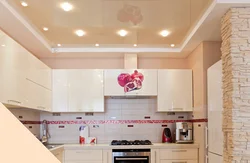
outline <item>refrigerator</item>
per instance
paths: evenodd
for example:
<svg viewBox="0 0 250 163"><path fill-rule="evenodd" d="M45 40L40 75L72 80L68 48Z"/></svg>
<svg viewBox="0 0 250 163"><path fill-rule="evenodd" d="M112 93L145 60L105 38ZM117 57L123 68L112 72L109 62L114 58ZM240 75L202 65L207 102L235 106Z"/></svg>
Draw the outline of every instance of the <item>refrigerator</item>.
<svg viewBox="0 0 250 163"><path fill-rule="evenodd" d="M206 145L208 153L207 158L207 163L223 163L223 139L222 124L223 118L222 114L223 108L223 101L222 80L222 61L220 60L209 68L207 74L207 87L208 115L208 126L206 130Z"/></svg>

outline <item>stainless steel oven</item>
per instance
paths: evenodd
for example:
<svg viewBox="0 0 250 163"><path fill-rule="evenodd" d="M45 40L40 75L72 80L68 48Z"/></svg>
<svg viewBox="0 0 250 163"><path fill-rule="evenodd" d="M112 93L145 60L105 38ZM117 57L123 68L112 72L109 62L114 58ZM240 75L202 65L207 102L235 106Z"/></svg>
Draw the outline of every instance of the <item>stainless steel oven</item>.
<svg viewBox="0 0 250 163"><path fill-rule="evenodd" d="M113 149L112 152L113 158L112 163L150 163L150 149Z"/></svg>

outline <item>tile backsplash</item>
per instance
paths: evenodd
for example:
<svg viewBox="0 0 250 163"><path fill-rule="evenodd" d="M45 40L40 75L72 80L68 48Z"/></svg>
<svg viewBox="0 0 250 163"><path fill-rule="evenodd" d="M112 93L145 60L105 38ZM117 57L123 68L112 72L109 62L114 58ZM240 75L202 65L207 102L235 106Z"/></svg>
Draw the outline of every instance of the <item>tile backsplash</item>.
<svg viewBox="0 0 250 163"><path fill-rule="evenodd" d="M15 117L21 121L27 129L29 129L32 134L38 138L40 138L40 112L38 111L33 110L29 109L17 108L19 109L9 109Z"/></svg>
<svg viewBox="0 0 250 163"><path fill-rule="evenodd" d="M49 143L79 143L79 127L84 124L87 124L89 127L89 136L93 137L97 137L97 143L109 143L113 140L118 140L122 139L133 140L147 139L153 142L161 142L162 132L163 128L167 127L171 128L173 134L175 127L175 123L173 123L173 120L186 120L190 117L188 113L176 113L172 114L164 113L156 113L157 98L128 99L110 98L105 98L105 113L92 113L88 114L84 113L60 113L62 114L44 113L46 112L41 113L40 120L45 120L49 121L49 132L51 136Z"/></svg>

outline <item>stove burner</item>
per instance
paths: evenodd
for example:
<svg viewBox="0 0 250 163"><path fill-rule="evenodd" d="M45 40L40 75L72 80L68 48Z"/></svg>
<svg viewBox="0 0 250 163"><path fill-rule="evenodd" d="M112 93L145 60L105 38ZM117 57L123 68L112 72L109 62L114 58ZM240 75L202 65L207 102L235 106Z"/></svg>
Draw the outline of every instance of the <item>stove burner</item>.
<svg viewBox="0 0 250 163"><path fill-rule="evenodd" d="M151 141L147 140L136 140L132 141L122 140L113 140L111 143L111 145L152 145Z"/></svg>

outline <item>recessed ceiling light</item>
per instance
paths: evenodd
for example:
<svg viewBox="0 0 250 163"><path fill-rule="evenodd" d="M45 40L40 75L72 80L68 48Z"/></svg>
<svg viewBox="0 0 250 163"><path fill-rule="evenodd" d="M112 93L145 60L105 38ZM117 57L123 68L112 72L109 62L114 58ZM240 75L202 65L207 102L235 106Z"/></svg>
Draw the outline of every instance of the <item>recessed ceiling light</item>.
<svg viewBox="0 0 250 163"><path fill-rule="evenodd" d="M121 37L125 37L128 33L127 31L122 29L123 30L118 31L118 33Z"/></svg>
<svg viewBox="0 0 250 163"><path fill-rule="evenodd" d="M171 44L171 47L175 47L175 44Z"/></svg>
<svg viewBox="0 0 250 163"><path fill-rule="evenodd" d="M73 8L73 7L70 3L66 2L65 2L61 4L61 8L65 11L67 12L72 10Z"/></svg>
<svg viewBox="0 0 250 163"><path fill-rule="evenodd" d="M137 47L137 44L134 44L134 47Z"/></svg>
<svg viewBox="0 0 250 163"><path fill-rule="evenodd" d="M81 37L85 35L87 33L85 31L81 30L76 30L75 33L77 36Z"/></svg>
<svg viewBox="0 0 250 163"><path fill-rule="evenodd" d="M46 27L43 27L44 32L45 31L46 31L50 30Z"/></svg>
<svg viewBox="0 0 250 163"><path fill-rule="evenodd" d="M57 44L58 47L61 47L61 44Z"/></svg>
<svg viewBox="0 0 250 163"><path fill-rule="evenodd" d="M100 45L98 43L94 45L97 47Z"/></svg>
<svg viewBox="0 0 250 163"><path fill-rule="evenodd" d="M26 2L22 1L21 4L23 7L27 7L28 5Z"/></svg>
<svg viewBox="0 0 250 163"><path fill-rule="evenodd" d="M0 46L4 47L7 45L3 44Z"/></svg>
<svg viewBox="0 0 250 163"><path fill-rule="evenodd" d="M161 36L166 37L168 36L170 32L166 30L162 30L160 33Z"/></svg>

